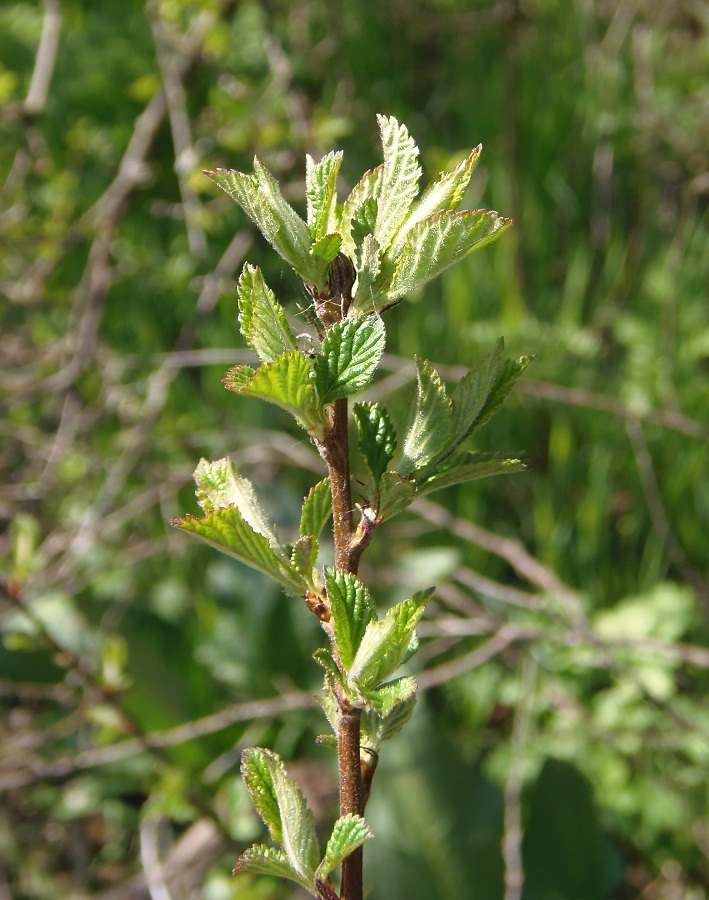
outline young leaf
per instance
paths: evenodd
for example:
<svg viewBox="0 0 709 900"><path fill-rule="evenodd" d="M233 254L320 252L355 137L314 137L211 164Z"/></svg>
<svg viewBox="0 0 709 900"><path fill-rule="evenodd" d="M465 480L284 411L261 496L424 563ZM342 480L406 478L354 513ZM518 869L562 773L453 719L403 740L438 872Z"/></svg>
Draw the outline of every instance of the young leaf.
<svg viewBox="0 0 709 900"><path fill-rule="evenodd" d="M292 594L299 596L305 594L309 586L292 566L291 562L280 547L274 547L265 536L256 532L246 520L237 507L213 509L205 518L196 518L190 515L172 520L173 525L200 538L215 548L260 571L271 576L278 581Z"/></svg>
<svg viewBox="0 0 709 900"><path fill-rule="evenodd" d="M325 568L324 572L326 588L334 626L335 641L342 666L346 673L352 663L368 624L376 618L376 608L370 593L363 583L355 576L332 568Z"/></svg>
<svg viewBox="0 0 709 900"><path fill-rule="evenodd" d="M387 290L388 301L399 298L421 286L461 259L468 253L489 243L500 235L504 229L512 225L511 220L503 218L493 211L479 210L475 211L445 211L423 220L412 227L399 257Z"/></svg>
<svg viewBox="0 0 709 900"><path fill-rule="evenodd" d="M304 537L310 535L319 540L322 531L332 516L332 506L330 481L326 478L311 488L303 503L300 525L300 535Z"/></svg>
<svg viewBox="0 0 709 900"><path fill-rule="evenodd" d="M376 197L367 197L355 211L352 218L352 235L355 245L359 247L367 236L373 236L377 220L379 205L378 201Z"/></svg>
<svg viewBox="0 0 709 900"><path fill-rule="evenodd" d="M378 752L383 742L390 739L397 734L410 719L416 703L416 694L397 702L386 715L381 716L370 708L365 708L362 715L361 734L361 746Z"/></svg>
<svg viewBox="0 0 709 900"><path fill-rule="evenodd" d="M504 360L495 376L494 380L484 404L472 427L467 431L466 438L483 426L501 406L514 387L517 381L535 358L531 356L524 356L517 359Z"/></svg>
<svg viewBox="0 0 709 900"><path fill-rule="evenodd" d="M246 264L243 269L237 287L240 313L239 320L242 333L250 347L256 352L262 362L270 362L286 351L298 349L296 340L287 321L282 307L276 300L272 291L267 287L260 269Z"/></svg>
<svg viewBox="0 0 709 900"><path fill-rule="evenodd" d="M375 403L356 403L353 408L353 415L359 431L358 447L366 461L372 475L377 486L394 454L397 443L395 431L388 413L384 408Z"/></svg>
<svg viewBox="0 0 709 900"><path fill-rule="evenodd" d="M459 164L453 172L441 173L438 180L429 186L412 207L391 245L389 252L391 256L398 256L405 244L406 238L413 226L439 212L457 209L464 195L473 172L479 160L483 145L478 145L463 162Z"/></svg>
<svg viewBox="0 0 709 900"><path fill-rule="evenodd" d="M318 554L318 541L312 536L306 536L300 538L293 546L291 554L291 563L293 568L301 577L311 590L316 591L319 586L319 580L316 565Z"/></svg>
<svg viewBox="0 0 709 900"><path fill-rule="evenodd" d="M451 437L453 426L451 404L440 376L430 362L416 357L417 377L417 386L408 412L401 458L397 466L397 473L405 476L431 463L438 455L444 451Z"/></svg>
<svg viewBox="0 0 709 900"><path fill-rule="evenodd" d="M374 235L383 251L387 250L392 239L407 216L412 202L418 191L418 184L421 172L418 162L418 148L404 125L400 125L394 117L387 117L379 115L378 120L381 134L384 156L384 166L378 198L377 220Z"/></svg>
<svg viewBox="0 0 709 900"><path fill-rule="evenodd" d="M351 309L362 313L366 313L378 308L377 303L380 295L375 288L375 283L380 271L380 247L373 235L367 234L362 241L358 256L357 275L357 281Z"/></svg>
<svg viewBox="0 0 709 900"><path fill-rule="evenodd" d="M335 686L337 686L353 704L357 701L357 694L349 688L344 681L341 673L331 651L325 647L320 647L313 654L313 658L322 666L325 671L325 687L327 692Z"/></svg>
<svg viewBox="0 0 709 900"><path fill-rule="evenodd" d="M415 700L417 685L415 679L410 676L406 676L373 688L360 688L360 692L363 698L380 717L385 718L391 714L400 704L408 703Z"/></svg>
<svg viewBox="0 0 709 900"><path fill-rule="evenodd" d="M247 748L242 753L242 776L252 798L254 805L268 827L274 841L281 844L289 863L303 885L314 893L314 874L319 862L320 853L312 814L298 785L288 777L282 762L276 753L262 748Z"/></svg>
<svg viewBox="0 0 709 900"><path fill-rule="evenodd" d="M433 592L433 588L415 593L413 597L392 607L381 620L370 621L367 627L349 671L349 681L361 691L371 691L379 686L401 663L407 653L414 630L424 610L426 603Z"/></svg>
<svg viewBox="0 0 709 900"><path fill-rule="evenodd" d="M379 494L378 515L383 520L389 519L407 509L415 501L417 491L415 481L405 478L394 472L387 471L382 475L379 485Z"/></svg>
<svg viewBox="0 0 709 900"><path fill-rule="evenodd" d="M242 371L243 367L238 366L228 371L223 382L227 388L243 394L259 397L288 410L308 432L317 437L323 437L327 422L315 385L310 361L299 351L288 351L270 363L261 365L247 381Z"/></svg>
<svg viewBox="0 0 709 900"><path fill-rule="evenodd" d="M343 157L343 152L330 152L317 163L308 155L306 159L306 175L307 223L313 243L317 241L334 228L336 224L334 215L336 204L336 180Z"/></svg>
<svg viewBox="0 0 709 900"><path fill-rule="evenodd" d="M363 214L358 211L371 198L376 199L379 195L384 166L381 165L367 172L353 189L349 196L343 204L340 230L343 237L342 252L352 259L356 258L356 244L352 233L353 229L353 222L355 218L361 223Z"/></svg>
<svg viewBox="0 0 709 900"><path fill-rule="evenodd" d="M211 179L240 205L261 231L266 239L286 262L307 282L323 285L324 270L310 254L311 240L307 225L286 201L275 179L258 158L254 158L255 174L249 175L233 170L220 169L205 172Z"/></svg>
<svg viewBox="0 0 709 900"><path fill-rule="evenodd" d="M201 459L193 475L196 485L196 498L206 515L217 509L235 506L239 511L245 522L256 532L266 538L272 547L278 547L279 543L274 530L267 518L258 501L253 484L246 478L240 475L231 459L226 458L212 462Z"/></svg>
<svg viewBox="0 0 709 900"><path fill-rule="evenodd" d="M325 851L324 857L315 874L316 880L323 881L348 856L356 849L373 836L372 832L362 816L351 814L339 818L335 823Z"/></svg>
<svg viewBox="0 0 709 900"><path fill-rule="evenodd" d="M473 453L467 453L453 458L444 470L436 472L417 485L417 496L422 496L445 487L496 475L507 474L524 471L527 467L521 459L499 458L493 455Z"/></svg>
<svg viewBox="0 0 709 900"><path fill-rule="evenodd" d="M328 233L315 242L311 249L311 254L322 263L329 264L338 254L340 250L342 239L340 235L336 233Z"/></svg>
<svg viewBox="0 0 709 900"><path fill-rule="evenodd" d="M262 845L254 845L241 854L233 870L233 875L246 874L269 875L279 878L287 879L295 882L310 891L311 882L303 877L293 868L284 852L275 848Z"/></svg>
<svg viewBox="0 0 709 900"><path fill-rule="evenodd" d="M471 431L486 401L501 367L504 342L501 338L496 344L492 352L474 363L471 369L454 388L451 396L453 415L453 434L448 449L449 454L462 442Z"/></svg>
<svg viewBox="0 0 709 900"><path fill-rule="evenodd" d="M328 332L314 366L317 387L322 404L328 404L337 399L359 391L369 383L380 361L385 345L385 330L380 318L361 317L356 319L346 319L333 326Z"/></svg>

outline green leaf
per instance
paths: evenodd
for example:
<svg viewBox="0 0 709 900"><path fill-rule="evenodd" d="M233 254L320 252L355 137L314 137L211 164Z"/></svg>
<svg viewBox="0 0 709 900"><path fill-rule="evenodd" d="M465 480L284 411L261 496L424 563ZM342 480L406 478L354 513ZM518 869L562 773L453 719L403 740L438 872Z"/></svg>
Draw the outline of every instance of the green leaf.
<svg viewBox="0 0 709 900"><path fill-rule="evenodd" d="M358 256L359 263L356 267L357 275L357 281L351 309L363 313L367 313L378 308L377 301L380 295L375 288L375 283L380 271L380 247L373 235L367 235L363 239Z"/></svg>
<svg viewBox="0 0 709 900"><path fill-rule="evenodd" d="M323 404L328 404L335 400L357 392L366 386L372 378L382 356L386 339L384 325L379 318L361 317L356 319L346 319L334 325L328 332L322 345L321 351L315 361L316 384Z"/></svg>
<svg viewBox="0 0 709 900"><path fill-rule="evenodd" d="M366 172L358 183L353 189L343 205L342 211L340 231L343 237L342 252L352 259L356 258L356 246L353 235L353 222L355 218L361 224L363 214L358 211L371 198L378 198L384 166L380 165L373 169Z"/></svg>
<svg viewBox="0 0 709 900"><path fill-rule="evenodd" d="M293 569L297 572L312 591L316 592L319 587L319 580L316 566L318 554L318 541L312 536L300 537L293 546L291 556L291 562Z"/></svg>
<svg viewBox="0 0 709 900"><path fill-rule="evenodd" d="M310 890L310 882L299 875L291 865L286 855L282 850L262 845L254 845L241 854L233 870L233 875L245 874L268 875L293 881L299 884L307 890Z"/></svg>
<svg viewBox="0 0 709 900"><path fill-rule="evenodd" d="M517 381L535 358L531 356L526 356L515 359L504 360L499 369L483 406L473 425L464 437L468 437L484 425L501 406L514 387Z"/></svg>
<svg viewBox="0 0 709 900"><path fill-rule="evenodd" d="M323 880L335 869L356 849L374 836L364 818L358 815L349 814L337 819L327 845L323 859L315 874L316 880Z"/></svg>
<svg viewBox="0 0 709 900"><path fill-rule="evenodd" d="M367 627L349 671L349 682L361 691L372 691L400 665L408 651L414 630L434 589L430 588L416 593L413 597L392 607L381 620L370 621Z"/></svg>
<svg viewBox="0 0 709 900"><path fill-rule="evenodd" d="M316 164L309 154L306 158L306 186L307 208L307 223L313 243L317 241L329 232L335 230L336 223L335 212L337 199L336 194L336 181L344 154L340 151L328 153Z"/></svg>
<svg viewBox="0 0 709 900"><path fill-rule="evenodd" d="M331 651L324 647L320 647L313 654L313 658L322 666L325 671L325 677L326 691L330 685L337 685L352 702L357 699L355 692L351 691L344 681L341 673Z"/></svg>
<svg viewBox="0 0 709 900"><path fill-rule="evenodd" d="M266 400L291 412L302 426L312 435L320 438L324 436L327 423L314 381L315 377L310 361L299 351L288 351L270 363L261 365L247 381L242 371L244 367L236 367L228 371L224 381L226 387L239 393L254 396Z"/></svg>
<svg viewBox="0 0 709 900"><path fill-rule="evenodd" d="M379 484L379 496L378 515L383 520L389 519L407 509L416 499L417 490L415 481L405 478L394 472L384 472Z"/></svg>
<svg viewBox="0 0 709 900"><path fill-rule="evenodd" d="M354 575L329 567L324 570L325 583L333 621L335 640L340 660L346 673L352 663L368 624L376 618L376 608L370 593L363 583Z"/></svg>
<svg viewBox="0 0 709 900"><path fill-rule="evenodd" d="M247 748L242 753L242 776L256 808L270 831L272 839L281 845L290 864L301 883L313 892L314 874L319 862L320 853L312 814L298 785L287 777L284 765L276 753L262 748Z"/></svg>
<svg viewBox="0 0 709 900"><path fill-rule="evenodd" d="M293 567L290 561L281 548L273 546L268 539L251 527L237 507L215 509L202 519L188 515L183 518L171 520L173 525L200 538L213 547L274 578L296 596L303 595L309 587Z"/></svg>
<svg viewBox="0 0 709 900"><path fill-rule="evenodd" d="M356 403L353 408L353 415L357 425L359 434L358 446L371 472L377 486L394 454L397 443L395 431L388 413L384 408L375 403Z"/></svg>
<svg viewBox="0 0 709 900"><path fill-rule="evenodd" d="M211 179L240 205L261 231L266 239L286 262L306 281L324 287L324 269L310 254L312 240L306 224L284 198L277 182L258 158L254 158L254 175L249 175L233 170L220 169L205 172Z"/></svg>
<svg viewBox="0 0 709 900"><path fill-rule="evenodd" d="M469 155L453 172L440 173L438 180L427 187L419 199L412 207L393 241L389 251L391 256L397 256L403 249L407 237L413 226L439 212L456 210L461 202L480 157L483 145L479 145Z"/></svg>
<svg viewBox="0 0 709 900"><path fill-rule="evenodd" d="M511 224L511 220L503 218L493 211L478 210L460 212L450 211L442 212L415 224L408 235L387 290L387 298L391 301L403 296L424 284L461 259L472 250L481 248L495 239Z"/></svg>
<svg viewBox="0 0 709 900"><path fill-rule="evenodd" d="M388 717L399 705L415 701L417 686L415 678L406 676L374 688L364 689L360 688L360 693L369 706L381 717Z"/></svg>
<svg viewBox="0 0 709 900"><path fill-rule="evenodd" d="M407 215L412 202L418 192L418 184L421 172L418 162L418 148L404 125L400 125L394 117L388 117L377 115L380 130L384 155L384 166L378 198L377 220L374 235L381 247L385 252Z"/></svg>
<svg viewBox="0 0 709 900"><path fill-rule="evenodd" d="M313 244L311 251L312 255L323 263L328 264L337 256L340 250L342 239L339 234L335 233L325 235Z"/></svg>
<svg viewBox="0 0 709 900"><path fill-rule="evenodd" d="M397 465L397 473L405 476L428 465L444 451L451 437L453 429L452 407L442 380L430 362L416 357L417 377L417 385L408 412L401 458Z"/></svg>
<svg viewBox="0 0 709 900"><path fill-rule="evenodd" d="M318 539L332 515L331 485L329 479L325 478L310 490L303 503L300 525L300 535L304 537L310 535Z"/></svg>
<svg viewBox="0 0 709 900"><path fill-rule="evenodd" d="M296 340L288 324L283 309L265 283L260 269L246 264L243 269L237 287L240 313L239 320L242 333L250 347L256 352L262 362L270 362L286 351L298 349Z"/></svg>
<svg viewBox="0 0 709 900"><path fill-rule="evenodd" d="M240 475L231 459L226 458L212 462L201 459L193 475L196 485L196 499L206 515L217 509L235 506L246 523L256 532L266 538L271 546L275 548L279 546L277 537L258 501L253 484L246 478Z"/></svg>
<svg viewBox="0 0 709 900"><path fill-rule="evenodd" d="M416 694L396 702L391 710L383 716L376 712L371 708L365 708L362 715L361 736L361 746L378 752L383 742L390 739L401 731L404 726L410 719L416 703Z"/></svg>
<svg viewBox="0 0 709 900"><path fill-rule="evenodd" d="M474 453L467 453L451 459L450 464L442 471L436 472L417 485L418 496L422 496L445 487L497 475L508 474L525 471L527 467L523 460L510 458L500 458L494 455Z"/></svg>
<svg viewBox="0 0 709 900"><path fill-rule="evenodd" d="M488 397L502 365L502 353L504 349L504 342L501 337L497 342L492 352L474 363L471 369L454 388L451 396L453 415L453 435L448 450L449 454L462 442L471 431Z"/></svg>
<svg viewBox="0 0 709 900"><path fill-rule="evenodd" d="M367 236L373 236L376 225L379 205L376 197L368 197L356 209L352 218L352 235L355 245L359 247Z"/></svg>

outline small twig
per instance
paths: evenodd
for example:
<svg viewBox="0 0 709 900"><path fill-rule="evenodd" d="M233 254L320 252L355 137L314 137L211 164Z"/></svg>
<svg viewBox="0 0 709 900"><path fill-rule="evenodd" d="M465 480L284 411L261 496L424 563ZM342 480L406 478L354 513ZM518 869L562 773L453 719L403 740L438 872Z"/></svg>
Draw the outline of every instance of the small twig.
<svg viewBox="0 0 709 900"><path fill-rule="evenodd" d="M44 0L44 15L40 40L35 60L35 64L27 95L23 105L24 115L35 116L42 112L45 106L56 61L62 22L61 7L61 0Z"/></svg>

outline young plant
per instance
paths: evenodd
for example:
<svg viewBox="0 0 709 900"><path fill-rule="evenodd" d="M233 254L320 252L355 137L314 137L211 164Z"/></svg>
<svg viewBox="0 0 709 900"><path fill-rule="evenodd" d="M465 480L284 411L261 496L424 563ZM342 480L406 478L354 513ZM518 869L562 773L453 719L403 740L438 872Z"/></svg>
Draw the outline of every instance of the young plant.
<svg viewBox="0 0 709 900"><path fill-rule="evenodd" d="M340 813L324 850L318 845L312 816L301 793L275 752L252 747L243 753L241 774L277 848L256 844L240 856L235 872L266 873L295 881L319 899L362 900L362 846L372 835L363 817L382 742L397 734L411 716L417 692L414 678L396 674L418 647L415 628L434 589L422 591L379 615L372 594L357 576L360 559L380 523L404 511L415 499L447 486L524 468L520 461L463 450L465 443L501 405L530 360L504 360L502 340L450 390L429 361L416 358L416 380L405 421L397 427L380 403L356 403L351 411L369 480L354 504L351 485L348 399L371 383L385 348L385 329L381 314L463 257L496 239L512 222L489 210L457 211L482 150L478 147L457 167L419 194L418 149L405 127L391 117L378 116L385 161L365 174L342 204L335 191L342 152L306 162L307 221L303 220L285 199L271 173L255 158L253 174L221 169L205 173L243 208L272 246L302 279L312 302L311 320L321 345L316 354L302 352L282 308L257 267L245 265L238 283L239 322L242 333L260 361L257 367L238 365L228 371L223 384L237 394L261 398L288 410L313 441L328 473L304 498L298 539L291 545L281 542L259 503L254 487L228 459L199 463L194 476L203 517L186 516L172 524L277 580L286 592L303 600L319 621L328 640L314 655L324 671L323 708L334 734L320 739L338 749ZM331 518L335 566L319 568L319 545ZM330 875L341 866L339 891Z"/></svg>

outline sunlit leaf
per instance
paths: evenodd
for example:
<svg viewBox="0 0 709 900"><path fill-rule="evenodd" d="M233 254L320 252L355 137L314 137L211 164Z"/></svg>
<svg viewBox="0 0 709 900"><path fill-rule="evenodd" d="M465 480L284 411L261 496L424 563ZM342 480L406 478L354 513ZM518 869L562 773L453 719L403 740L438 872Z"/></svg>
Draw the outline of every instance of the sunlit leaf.
<svg viewBox="0 0 709 900"><path fill-rule="evenodd" d="M447 395L445 386L437 372L430 362L416 357L417 385L409 407L404 432L405 436L400 459L396 467L398 473L405 476L431 463L446 447L452 435L453 425L451 402Z"/></svg>
<svg viewBox="0 0 709 900"><path fill-rule="evenodd" d="M260 269L246 264L239 280L237 289L240 313L239 319L242 332L248 344L257 354L262 362L270 362L287 350L297 350L297 343L288 323L281 305L277 302L273 293L266 285Z"/></svg>
<svg viewBox="0 0 709 900"><path fill-rule="evenodd" d="M401 731L404 726L410 719L416 703L416 694L395 703L391 710L383 716L366 707L362 714L361 735L361 746L378 752L383 742L390 739Z"/></svg>
<svg viewBox="0 0 709 900"><path fill-rule="evenodd" d="M418 192L418 184L421 172L418 162L418 148L405 126L394 118L379 115L377 119L379 124L384 155L384 166L378 200L377 218L374 235L383 251L386 251L392 239L407 216L412 202Z"/></svg>
<svg viewBox="0 0 709 900"><path fill-rule="evenodd" d="M415 701L417 686L415 679L410 676L406 676L373 688L359 689L367 704L380 716L384 718L390 715L399 705Z"/></svg>
<svg viewBox="0 0 709 900"><path fill-rule="evenodd" d="M383 352L386 338L384 326L380 318L361 317L356 319L346 319L333 326L328 332L314 366L317 387L323 405L359 391L368 384L377 368Z"/></svg>
<svg viewBox="0 0 709 900"><path fill-rule="evenodd" d="M416 499L416 482L410 479L406 479L394 472L387 471L382 475L379 485L379 503L378 512L383 521L388 519L406 510Z"/></svg>
<svg viewBox="0 0 709 900"><path fill-rule="evenodd" d="M318 554L318 541L312 536L300 537L293 546L291 554L291 563L295 571L299 574L310 589L315 591L319 587L319 583L316 566Z"/></svg>
<svg viewBox="0 0 709 900"><path fill-rule="evenodd" d="M311 249L312 255L323 263L330 263L338 254L340 250L342 239L339 234L329 234L325 235L314 243Z"/></svg>
<svg viewBox="0 0 709 900"><path fill-rule="evenodd" d="M306 536L311 535L319 540L322 531L332 516L331 484L327 477L314 486L309 492L304 501L301 515L300 528L300 536Z"/></svg>
<svg viewBox="0 0 709 900"><path fill-rule="evenodd" d="M293 870L312 893L314 873L319 863L320 853L312 814L298 785L287 777L285 768L277 753L261 748L247 748L242 753L242 776L252 798L254 805L269 829L272 839L281 846Z"/></svg>
<svg viewBox="0 0 709 900"><path fill-rule="evenodd" d="M511 458L500 458L493 455L470 453L452 458L449 464L441 472L436 472L417 485L417 494L422 496L442 488L475 480L486 477L525 471L527 467L523 460Z"/></svg>
<svg viewBox="0 0 709 900"><path fill-rule="evenodd" d="M308 154L306 158L306 184L307 210L307 223L313 243L317 241L329 232L334 231L336 224L335 216L336 200L336 181L344 154L340 151L329 153L316 163Z"/></svg>
<svg viewBox="0 0 709 900"><path fill-rule="evenodd" d="M372 234L364 236L358 256L356 289L353 298L352 309L366 313L378 308L377 302L379 294L375 284L380 271L380 246Z"/></svg>
<svg viewBox="0 0 709 900"><path fill-rule="evenodd" d="M336 868L356 849L361 846L369 839L374 836L363 817L352 814L337 818L327 845L323 859L315 874L316 879L323 880Z"/></svg>
<svg viewBox="0 0 709 900"><path fill-rule="evenodd" d="M353 189L343 205L341 220L341 233L343 237L342 251L353 260L356 256L356 246L353 235L353 222L363 204L371 198L377 198L380 189L384 166L380 165L373 169L366 172L358 183ZM361 214L359 218L361 223Z"/></svg>
<svg viewBox="0 0 709 900"><path fill-rule="evenodd" d="M233 870L233 875L245 874L268 875L293 881L308 890L310 889L310 881L302 877L292 866L283 850L263 845L254 845L241 854Z"/></svg>

